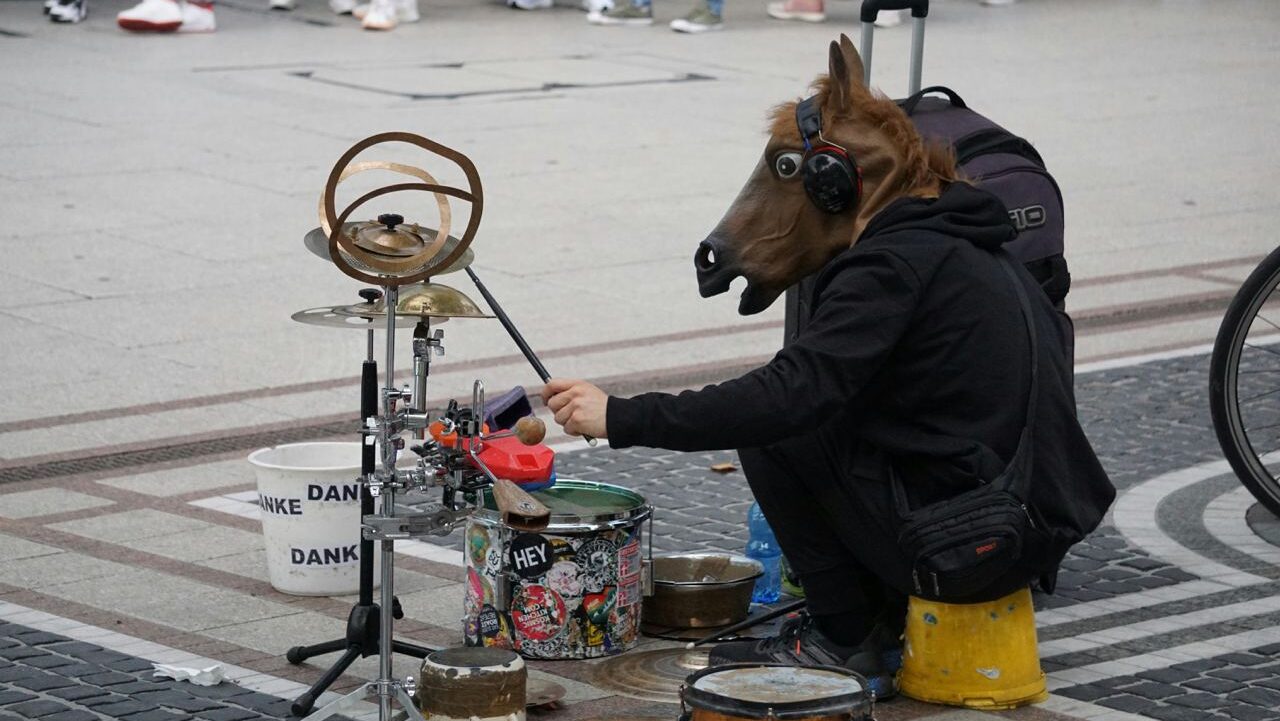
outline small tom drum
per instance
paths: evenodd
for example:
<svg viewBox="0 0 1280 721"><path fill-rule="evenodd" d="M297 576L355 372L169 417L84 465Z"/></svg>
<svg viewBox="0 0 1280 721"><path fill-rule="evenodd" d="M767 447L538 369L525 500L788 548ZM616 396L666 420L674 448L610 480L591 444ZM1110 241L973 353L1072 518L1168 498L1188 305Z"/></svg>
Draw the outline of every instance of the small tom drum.
<svg viewBox="0 0 1280 721"><path fill-rule="evenodd" d="M426 721L525 721L527 670L522 659L512 651L492 648L452 648L431 653L424 659L419 676L418 693L419 707Z"/></svg>
<svg viewBox="0 0 1280 721"><path fill-rule="evenodd" d="M865 679L853 671L835 666L796 667L777 664L731 664L708 668L689 676L680 690L683 721L740 721L758 719L798 721L862 721L872 719L873 695L868 693Z"/></svg>

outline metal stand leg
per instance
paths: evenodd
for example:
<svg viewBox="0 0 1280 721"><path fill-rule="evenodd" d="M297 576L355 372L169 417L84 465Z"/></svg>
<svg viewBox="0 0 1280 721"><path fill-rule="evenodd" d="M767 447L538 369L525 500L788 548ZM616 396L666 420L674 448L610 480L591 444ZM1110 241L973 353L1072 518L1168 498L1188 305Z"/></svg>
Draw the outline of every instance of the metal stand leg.
<svg viewBox="0 0 1280 721"><path fill-rule="evenodd" d="M311 710L319 696L340 677L343 672L360 656L361 650L355 646L347 649L343 656L338 659L310 689L298 697L291 706L291 712L297 716L302 716Z"/></svg>

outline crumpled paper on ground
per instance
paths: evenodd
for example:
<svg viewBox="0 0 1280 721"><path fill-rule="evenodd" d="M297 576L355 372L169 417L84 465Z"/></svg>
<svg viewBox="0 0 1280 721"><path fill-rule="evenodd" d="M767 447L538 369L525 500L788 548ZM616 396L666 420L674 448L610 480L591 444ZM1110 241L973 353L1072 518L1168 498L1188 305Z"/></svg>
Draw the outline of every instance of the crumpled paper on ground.
<svg viewBox="0 0 1280 721"><path fill-rule="evenodd" d="M172 678L179 681L188 681L196 685L205 686L211 686L219 684L224 678L224 668L219 664L201 669L153 663L154 676Z"/></svg>

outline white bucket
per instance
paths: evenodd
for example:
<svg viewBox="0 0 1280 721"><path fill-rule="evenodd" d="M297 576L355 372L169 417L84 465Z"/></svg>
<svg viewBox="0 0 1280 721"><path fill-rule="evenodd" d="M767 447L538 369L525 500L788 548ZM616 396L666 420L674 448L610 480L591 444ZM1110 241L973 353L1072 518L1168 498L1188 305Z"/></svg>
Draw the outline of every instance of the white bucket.
<svg viewBox="0 0 1280 721"><path fill-rule="evenodd" d="M359 547L361 538L360 475L361 447L359 443L316 442L292 444L260 449L249 455L248 460L255 468L269 579L272 586L283 593L310 596L336 595L356 593L359 585ZM376 553L374 579L378 574Z"/></svg>

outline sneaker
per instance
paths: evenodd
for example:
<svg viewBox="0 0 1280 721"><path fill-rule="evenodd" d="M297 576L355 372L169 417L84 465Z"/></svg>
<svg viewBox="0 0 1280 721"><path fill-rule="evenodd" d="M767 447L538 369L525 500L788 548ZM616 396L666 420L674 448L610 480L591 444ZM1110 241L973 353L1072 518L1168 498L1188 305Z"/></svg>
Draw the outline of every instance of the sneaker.
<svg viewBox="0 0 1280 721"><path fill-rule="evenodd" d="M57 4L57 0L44 0L43 5L43 11L45 15L50 15L53 7ZM585 8L585 1L584 6Z"/></svg>
<svg viewBox="0 0 1280 721"><path fill-rule="evenodd" d="M553 6L553 0L508 0L507 5L512 8L523 10L534 10L550 8Z"/></svg>
<svg viewBox="0 0 1280 721"><path fill-rule="evenodd" d="M1011 5L1017 2L1017 0L980 0L980 4L988 6L1004 6Z"/></svg>
<svg viewBox="0 0 1280 721"><path fill-rule="evenodd" d="M352 14L357 4L354 0L329 0L329 7L335 14L342 15L347 15Z"/></svg>
<svg viewBox="0 0 1280 721"><path fill-rule="evenodd" d="M686 17L673 20L670 24L671 29L677 32L694 34L724 29L721 16L711 12L706 2L700 2Z"/></svg>
<svg viewBox="0 0 1280 721"><path fill-rule="evenodd" d="M653 24L652 9L650 5L639 7L630 1L618 3L611 9L605 11L589 13L587 19L589 23L600 25L631 25L640 26Z"/></svg>
<svg viewBox="0 0 1280 721"><path fill-rule="evenodd" d="M822 0L785 0L785 2L772 2L767 5L767 12L770 17L781 20L791 20L815 23L825 22L826 17Z"/></svg>
<svg viewBox="0 0 1280 721"><path fill-rule="evenodd" d="M296 8L296 0L269 0L268 7L272 10L290 11Z"/></svg>
<svg viewBox="0 0 1280 721"><path fill-rule="evenodd" d="M132 8L117 13L117 22L120 27L126 30L138 32L175 32L183 23L183 9L176 0L143 0Z"/></svg>
<svg viewBox="0 0 1280 721"><path fill-rule="evenodd" d="M395 22L418 22L420 18L416 0L393 0L395 12ZM373 7L373 3L363 3L352 6L351 15L357 19L364 21ZM367 28L371 29L391 29L389 28Z"/></svg>
<svg viewBox="0 0 1280 721"><path fill-rule="evenodd" d="M874 23L875 26L881 28L889 28L898 26L903 23L906 11L902 10L888 10L879 12Z"/></svg>
<svg viewBox="0 0 1280 721"><path fill-rule="evenodd" d="M613 0L582 0L581 6L583 10L589 13L602 13L612 9L615 6Z"/></svg>
<svg viewBox="0 0 1280 721"><path fill-rule="evenodd" d="M843 646L826 637L816 626L811 616L803 612L784 623L777 636L759 640L732 642L715 646L710 652L709 663L713 666L735 663L777 663L791 665L829 665L847 668L863 676L867 682L867 688L875 694L876 700L885 700L897 695L896 674L901 665L901 638L887 624L877 623L867 638L857 646Z"/></svg>
<svg viewBox="0 0 1280 721"><path fill-rule="evenodd" d="M61 23L77 23L83 20L87 15L87 0L54 0L53 4L46 10L52 22Z"/></svg>
<svg viewBox="0 0 1280 721"><path fill-rule="evenodd" d="M182 12L183 22L176 31L180 33L206 33L216 31L216 25L213 4L209 2L189 0L182 3Z"/></svg>

